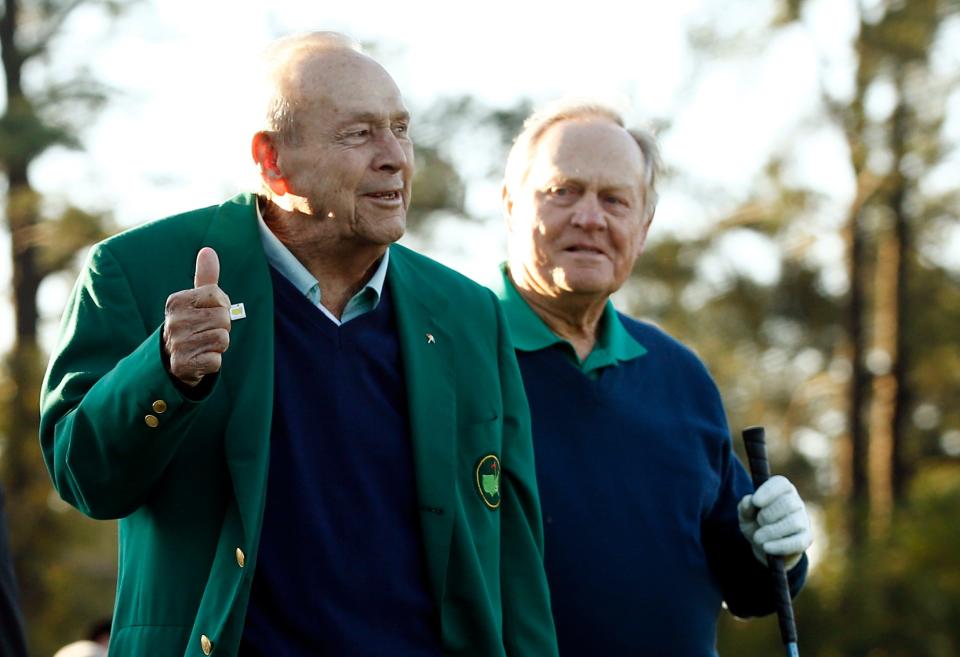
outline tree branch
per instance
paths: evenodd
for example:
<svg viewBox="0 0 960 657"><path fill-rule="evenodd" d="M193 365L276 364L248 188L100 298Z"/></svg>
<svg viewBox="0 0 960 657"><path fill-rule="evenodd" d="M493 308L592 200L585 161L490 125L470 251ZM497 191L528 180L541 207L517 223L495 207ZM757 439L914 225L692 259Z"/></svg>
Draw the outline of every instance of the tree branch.
<svg viewBox="0 0 960 657"><path fill-rule="evenodd" d="M48 47L50 42L58 33L67 19L80 5L84 4L88 0L70 0L64 7L50 17L46 22L45 28L33 44L22 49L22 61L26 61L33 57L43 53Z"/></svg>

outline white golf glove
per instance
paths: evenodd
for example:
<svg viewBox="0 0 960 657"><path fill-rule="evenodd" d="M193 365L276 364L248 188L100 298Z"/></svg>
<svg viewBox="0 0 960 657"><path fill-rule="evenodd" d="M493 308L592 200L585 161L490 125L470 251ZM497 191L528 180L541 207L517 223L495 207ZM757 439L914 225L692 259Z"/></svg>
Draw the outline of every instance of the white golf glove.
<svg viewBox="0 0 960 657"><path fill-rule="evenodd" d="M793 484L783 476L775 475L760 486L753 495L745 495L737 506L740 530L751 545L756 558L763 564L767 564L767 555L782 556L788 570L798 564L805 550L812 544L810 522L804 503Z"/></svg>

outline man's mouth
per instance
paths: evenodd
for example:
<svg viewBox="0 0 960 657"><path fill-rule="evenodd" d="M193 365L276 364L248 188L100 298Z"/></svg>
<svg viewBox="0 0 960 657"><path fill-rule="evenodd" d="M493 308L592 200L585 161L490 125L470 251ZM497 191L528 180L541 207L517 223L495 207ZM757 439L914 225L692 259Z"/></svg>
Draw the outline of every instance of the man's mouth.
<svg viewBox="0 0 960 657"><path fill-rule="evenodd" d="M567 252L576 253L582 253L603 255L604 251L599 248L587 245L574 245L563 249Z"/></svg>
<svg viewBox="0 0 960 657"><path fill-rule="evenodd" d="M374 192L365 194L365 196L381 200L391 201L400 199L401 195L400 191L396 190L390 191Z"/></svg>

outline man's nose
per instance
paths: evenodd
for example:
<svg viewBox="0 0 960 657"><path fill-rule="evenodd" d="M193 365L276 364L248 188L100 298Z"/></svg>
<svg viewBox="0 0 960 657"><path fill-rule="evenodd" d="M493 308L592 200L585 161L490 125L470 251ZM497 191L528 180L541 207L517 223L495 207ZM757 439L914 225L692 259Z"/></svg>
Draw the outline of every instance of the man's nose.
<svg viewBox="0 0 960 657"><path fill-rule="evenodd" d="M606 219L601 202L597 195L592 193L585 193L579 200L574 209L572 224L584 230L603 230L606 226Z"/></svg>
<svg viewBox="0 0 960 657"><path fill-rule="evenodd" d="M384 130L381 134L378 140L379 147L377 157L374 162L374 167L379 170L386 171L393 173L399 171L405 167L407 163L408 157L407 153L396 134L391 130Z"/></svg>

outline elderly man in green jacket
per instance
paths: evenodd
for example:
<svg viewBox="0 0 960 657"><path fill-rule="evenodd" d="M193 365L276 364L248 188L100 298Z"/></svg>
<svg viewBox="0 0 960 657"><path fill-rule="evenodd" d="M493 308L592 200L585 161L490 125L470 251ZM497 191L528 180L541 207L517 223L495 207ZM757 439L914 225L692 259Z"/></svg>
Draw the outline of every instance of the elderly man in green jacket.
<svg viewBox="0 0 960 657"><path fill-rule="evenodd" d="M404 231L413 165L409 118L398 89L386 71L341 35L321 33L283 39L268 52L271 87L266 124L252 139L264 191L134 228L95 246L73 292L43 388L41 442L52 480L63 498L93 518L120 518L120 569L110 656L235 655L253 656L392 655L550 656L557 652L542 562L542 537L526 401L504 320L494 295L436 263L394 244Z"/></svg>

